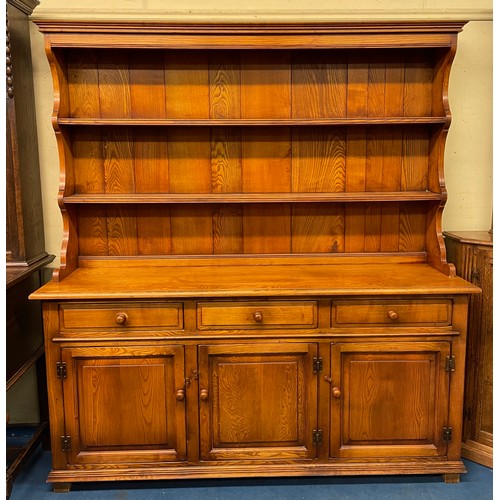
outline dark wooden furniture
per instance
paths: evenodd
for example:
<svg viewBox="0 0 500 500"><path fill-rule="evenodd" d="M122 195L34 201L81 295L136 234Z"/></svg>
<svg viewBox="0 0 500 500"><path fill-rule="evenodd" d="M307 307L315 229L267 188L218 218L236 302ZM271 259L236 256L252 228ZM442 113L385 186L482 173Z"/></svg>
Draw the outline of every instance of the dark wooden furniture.
<svg viewBox="0 0 500 500"><path fill-rule="evenodd" d="M443 177L443 150L450 119L447 96L448 77L462 23L269 24L190 24L39 21L53 74L55 90L54 123L62 168L60 205L65 225L61 264L51 282L31 296L43 301L54 465L48 479L62 492L74 481L220 477L442 473L447 481L457 481L465 469L460 457L468 295L479 289L455 275L455 267L447 262L440 227L446 196Z"/></svg>
<svg viewBox="0 0 500 500"><path fill-rule="evenodd" d="M480 287L483 292L479 295L473 296L470 302L469 313L466 370L462 456L486 466L493 467L493 233L485 231L469 231L465 232L445 232L445 240L450 262L455 262L458 275Z"/></svg>
<svg viewBox="0 0 500 500"><path fill-rule="evenodd" d="M28 300L28 296L45 282L42 276L42 269L53 260L54 256L48 255L44 248L44 240L38 153L31 60L31 53L28 16L39 2L35 0L7 0L6 20L7 24L6 113L6 230L6 360L7 392L34 365L39 376L40 424L35 430L33 437L17 454L7 470L7 495L10 494L14 478L41 440L48 440L47 392L45 385L44 347L41 305Z"/></svg>

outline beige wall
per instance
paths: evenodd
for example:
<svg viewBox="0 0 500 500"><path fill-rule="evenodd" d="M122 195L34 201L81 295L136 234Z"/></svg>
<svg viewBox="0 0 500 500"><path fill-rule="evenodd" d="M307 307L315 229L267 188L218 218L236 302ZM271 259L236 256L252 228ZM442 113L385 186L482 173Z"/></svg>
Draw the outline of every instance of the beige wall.
<svg viewBox="0 0 500 500"><path fill-rule="evenodd" d="M251 10L248 6L239 8L234 1L220 0L87 0L84 8L73 8L68 0L41 0L41 5L36 8L32 18L59 18L164 19L289 20L387 20L402 19L471 20L459 37L458 50L450 81L449 97L453 118L445 152L446 178L448 197L442 228L450 230L490 229L492 209L492 115L492 0L404 0L335 0L253 0ZM53 97L50 72L44 54L42 37L34 24L31 31L38 135L40 154L46 246L48 252L59 256L62 231L61 219L57 203L59 171L56 145L51 124L52 102Z"/></svg>

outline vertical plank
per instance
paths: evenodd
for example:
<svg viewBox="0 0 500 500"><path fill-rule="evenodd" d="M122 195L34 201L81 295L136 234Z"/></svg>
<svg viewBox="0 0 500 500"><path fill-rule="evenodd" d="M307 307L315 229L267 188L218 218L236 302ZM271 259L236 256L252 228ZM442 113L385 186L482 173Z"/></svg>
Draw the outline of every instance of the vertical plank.
<svg viewBox="0 0 500 500"><path fill-rule="evenodd" d="M380 252L398 252L399 248L399 220L400 216L399 212L400 210L398 202L381 203L381 233Z"/></svg>
<svg viewBox="0 0 500 500"><path fill-rule="evenodd" d="M384 131L384 135L385 139L384 143L385 147L383 161L383 183L382 190L387 191L401 191L402 160L403 150L402 129L398 127L387 127ZM399 246L397 229L399 226L399 203L390 202L381 205L381 215L382 219L381 230L381 251L394 252L398 251Z"/></svg>
<svg viewBox="0 0 500 500"><path fill-rule="evenodd" d="M347 63L345 53L325 51L309 52L297 51L292 53L292 118L323 118L346 117L347 86Z"/></svg>
<svg viewBox="0 0 500 500"><path fill-rule="evenodd" d="M98 64L99 72L99 93L101 118L131 118L130 80L129 77L128 56L126 51L106 51L100 52Z"/></svg>
<svg viewBox="0 0 500 500"><path fill-rule="evenodd" d="M221 128L212 128L211 147L212 181L212 193L238 193L242 191L241 142L241 131L237 129ZM243 253L242 216L242 205L213 205L213 250L215 254Z"/></svg>
<svg viewBox="0 0 500 500"><path fill-rule="evenodd" d="M169 181L168 156L167 129L133 129L133 136L134 161L135 191L138 193L168 193L170 188Z"/></svg>
<svg viewBox="0 0 500 500"><path fill-rule="evenodd" d="M209 59L210 111L210 118L216 119L231 118L239 118L241 113L241 103L240 58L239 53L230 51L217 51L217 54L210 53Z"/></svg>
<svg viewBox="0 0 500 500"><path fill-rule="evenodd" d="M380 128L367 128L366 141L366 162L365 185L366 192L375 192L383 190L384 180L384 168L383 170L384 162L385 146L384 135Z"/></svg>
<svg viewBox="0 0 500 500"><path fill-rule="evenodd" d="M74 117L100 117L100 111L97 54L89 50L75 50L71 55L67 63L68 86L69 106L69 116Z"/></svg>
<svg viewBox="0 0 500 500"><path fill-rule="evenodd" d="M335 253L344 251L344 208L342 204L336 203L329 204L323 203L310 204L297 204L293 207L292 214L292 253Z"/></svg>
<svg viewBox="0 0 500 500"><path fill-rule="evenodd" d="M135 182L134 178L132 134L130 129L114 128L103 130L103 148L105 183L105 187L106 193L135 193Z"/></svg>
<svg viewBox="0 0 500 500"><path fill-rule="evenodd" d="M260 204L243 206L243 248L245 254L264 253L274 254L277 253L291 253L291 209L290 204Z"/></svg>
<svg viewBox="0 0 500 500"><path fill-rule="evenodd" d="M188 119L193 118L204 119L209 118L209 83L208 56L206 51L174 51L165 51L166 114L168 118Z"/></svg>
<svg viewBox="0 0 500 500"><path fill-rule="evenodd" d="M278 119L291 117L291 69L290 52L285 50L264 52L257 50L241 52L241 117L249 119L272 118Z"/></svg>
<svg viewBox="0 0 500 500"><path fill-rule="evenodd" d="M348 56L347 95L347 117L368 117L368 74L369 70L367 62L367 54L362 52L355 51L351 51Z"/></svg>
<svg viewBox="0 0 500 500"><path fill-rule="evenodd" d="M165 74L163 60L163 52L155 50L129 51L131 110L131 116L134 118L166 118L165 99Z"/></svg>
<svg viewBox="0 0 500 500"><path fill-rule="evenodd" d="M112 205L107 208L107 227L108 255L113 256L132 256L138 254L137 222L136 209L135 205L127 206Z"/></svg>
<svg viewBox="0 0 500 500"><path fill-rule="evenodd" d="M104 256L108 254L108 244L106 207L102 206L89 204L89 205L78 207L78 232L79 254L83 256Z"/></svg>
<svg viewBox="0 0 500 500"><path fill-rule="evenodd" d="M101 130L89 128L84 128L73 131L72 147L74 175L75 193L105 193L104 164L101 138Z"/></svg>
<svg viewBox="0 0 500 500"><path fill-rule="evenodd" d="M427 129L423 129L416 127L406 127L403 132L402 145L402 162L401 185L402 189L410 191L417 190L426 190L429 186L428 174L429 162L429 133Z"/></svg>
<svg viewBox="0 0 500 500"><path fill-rule="evenodd" d="M184 128L180 129L171 129L168 133L168 158L170 193L210 193L212 180L211 167L210 138L210 130L207 128Z"/></svg>
<svg viewBox="0 0 500 500"><path fill-rule="evenodd" d="M236 204L219 204L213 206L213 254L239 254L243 253L243 230L242 205Z"/></svg>
<svg viewBox="0 0 500 500"><path fill-rule="evenodd" d="M427 204L415 202L406 202L400 204L400 225L399 252L420 252L425 250L425 239L427 223Z"/></svg>
<svg viewBox="0 0 500 500"><path fill-rule="evenodd" d="M212 209L211 205L173 205L171 208L171 222L172 254L179 255L189 255L212 254L213 250L212 221Z"/></svg>
<svg viewBox="0 0 500 500"><path fill-rule="evenodd" d="M145 205L137 207L137 221L138 255L167 255L171 253L170 209L168 205Z"/></svg>
<svg viewBox="0 0 500 500"><path fill-rule="evenodd" d="M292 151L292 192L341 192L345 191L346 167L346 129L320 128L315 127L302 129L297 128L293 130Z"/></svg>
<svg viewBox="0 0 500 500"><path fill-rule="evenodd" d="M287 128L247 128L242 131L242 184L243 192L291 192L291 131Z"/></svg>
<svg viewBox="0 0 500 500"><path fill-rule="evenodd" d="M236 193L241 192L242 184L242 173L241 130L222 127L214 127L211 132L210 150L211 166L211 191L214 193L225 193L223 192Z"/></svg>
<svg viewBox="0 0 500 500"><path fill-rule="evenodd" d="M366 170L367 138L366 128L359 128L347 129L346 181L346 192L361 192L365 191L366 181ZM345 252L362 252L364 248L365 218L365 211L364 204L360 203L346 203L345 208Z"/></svg>
<svg viewBox="0 0 500 500"><path fill-rule="evenodd" d="M430 61L426 61L425 57L430 57L426 51L419 50L408 52L405 70L404 103L404 116L430 116L432 109L432 88L434 72L433 66Z"/></svg>
<svg viewBox="0 0 500 500"><path fill-rule="evenodd" d="M365 186L366 192L373 192L382 191L384 186L384 165L386 144L384 131L379 128L372 128L367 130L367 148L366 169ZM379 252L381 245L381 207L380 203L373 203L365 203L364 243L364 252Z"/></svg>
<svg viewBox="0 0 500 500"><path fill-rule="evenodd" d="M385 57L382 55L372 55L370 61L368 69L368 92L367 113L369 117L383 117L385 114L385 105L386 97L385 93L386 89L386 72ZM390 99L389 95L386 99Z"/></svg>
<svg viewBox="0 0 500 500"><path fill-rule="evenodd" d="M365 204L365 216L364 239L364 252L380 252L381 244L381 203L370 202Z"/></svg>
<svg viewBox="0 0 500 500"><path fill-rule="evenodd" d="M396 51L391 51L386 53L386 84L385 93L386 97L385 102L385 116L403 116L404 88L405 66L405 51L401 50Z"/></svg>

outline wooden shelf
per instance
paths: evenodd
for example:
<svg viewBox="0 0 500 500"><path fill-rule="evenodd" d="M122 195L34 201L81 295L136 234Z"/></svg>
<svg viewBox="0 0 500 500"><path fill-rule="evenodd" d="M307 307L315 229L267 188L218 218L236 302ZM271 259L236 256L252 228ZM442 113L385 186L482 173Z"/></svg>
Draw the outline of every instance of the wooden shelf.
<svg viewBox="0 0 500 500"><path fill-rule="evenodd" d="M348 202L393 202L416 201L438 201L443 199L443 194L426 191L409 191L405 192L355 192L349 193L345 192L333 193L219 193L196 193L168 194L153 193L109 194L105 193L95 194L77 194L63 197L64 204L125 204L129 203L146 204L176 204L185 203L189 204L208 203L326 203L335 202L339 203Z"/></svg>
<svg viewBox="0 0 500 500"><path fill-rule="evenodd" d="M58 118L56 122L60 125L81 126L211 126L308 126L347 126L394 125L421 125L444 124L449 120L445 116L422 116L412 117L406 116L404 117L372 117L354 118L344 117L340 118L294 119L247 119L243 118L227 119L167 119L133 118L112 119L108 118Z"/></svg>
<svg viewBox="0 0 500 500"><path fill-rule="evenodd" d="M58 299L104 299L190 297L206 297L281 296L323 295L328 296L355 295L375 292L379 295L404 295L434 293L477 293L479 289L459 278L450 278L427 264L369 264L269 265L265 264L249 266L243 265L213 266L209 265L189 266L143 267L139 260L136 267L121 267L117 261L114 268L110 262L107 267L93 268L79 268L60 283L49 283L30 297L45 300ZM285 275L293 275L293 280L282 280Z"/></svg>

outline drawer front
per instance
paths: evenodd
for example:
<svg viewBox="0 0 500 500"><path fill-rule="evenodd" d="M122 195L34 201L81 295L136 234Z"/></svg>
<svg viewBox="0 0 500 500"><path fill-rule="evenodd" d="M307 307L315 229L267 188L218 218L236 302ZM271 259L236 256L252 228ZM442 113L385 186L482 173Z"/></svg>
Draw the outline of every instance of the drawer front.
<svg viewBox="0 0 500 500"><path fill-rule="evenodd" d="M332 326L369 325L407 325L442 326L451 325L452 300L378 300L334 301L332 311Z"/></svg>
<svg viewBox="0 0 500 500"><path fill-rule="evenodd" d="M317 328L317 301L285 301L257 302L224 302L198 303L197 310L197 317L198 329L203 330L226 329L274 329L287 328L304 329Z"/></svg>
<svg viewBox="0 0 500 500"><path fill-rule="evenodd" d="M60 305L60 322L62 331L95 330L113 331L142 330L174 330L183 328L183 308L182 303L171 303L151 302L137 303L117 303L95 304L72 303Z"/></svg>

